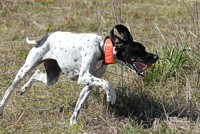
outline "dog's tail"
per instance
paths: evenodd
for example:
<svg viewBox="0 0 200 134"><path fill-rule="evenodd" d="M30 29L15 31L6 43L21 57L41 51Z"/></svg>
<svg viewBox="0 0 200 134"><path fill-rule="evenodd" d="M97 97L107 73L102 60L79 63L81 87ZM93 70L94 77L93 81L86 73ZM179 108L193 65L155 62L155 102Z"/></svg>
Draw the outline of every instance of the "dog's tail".
<svg viewBox="0 0 200 134"><path fill-rule="evenodd" d="M36 45L37 43L37 41L33 40L29 40L28 36L26 39L27 44L29 44Z"/></svg>

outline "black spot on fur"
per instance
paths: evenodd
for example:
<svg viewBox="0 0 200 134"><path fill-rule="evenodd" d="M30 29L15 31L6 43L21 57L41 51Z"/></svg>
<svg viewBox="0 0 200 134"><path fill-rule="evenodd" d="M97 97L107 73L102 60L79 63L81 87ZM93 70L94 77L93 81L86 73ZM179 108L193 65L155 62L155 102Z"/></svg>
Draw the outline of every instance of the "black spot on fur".
<svg viewBox="0 0 200 134"><path fill-rule="evenodd" d="M47 34L40 40L36 42L38 43L35 45L36 48L42 46L49 36L50 34L51 33Z"/></svg>
<svg viewBox="0 0 200 134"><path fill-rule="evenodd" d="M94 82L94 79L92 77L91 82Z"/></svg>
<svg viewBox="0 0 200 134"><path fill-rule="evenodd" d="M77 62L78 60L79 59L74 59L74 62Z"/></svg>

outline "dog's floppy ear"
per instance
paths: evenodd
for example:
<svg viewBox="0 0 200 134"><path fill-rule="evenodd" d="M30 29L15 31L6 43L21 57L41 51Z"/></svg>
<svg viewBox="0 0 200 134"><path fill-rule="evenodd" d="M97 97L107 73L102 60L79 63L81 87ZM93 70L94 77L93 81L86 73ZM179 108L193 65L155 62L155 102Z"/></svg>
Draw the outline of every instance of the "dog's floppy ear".
<svg viewBox="0 0 200 134"><path fill-rule="evenodd" d="M114 27L113 28L110 32L110 37L113 42L115 42L115 44L123 43L124 44L126 42L133 41L133 39L128 29L128 28L123 25L119 24L120 25L117 25ZM115 28L118 33L118 35L116 34L115 30Z"/></svg>

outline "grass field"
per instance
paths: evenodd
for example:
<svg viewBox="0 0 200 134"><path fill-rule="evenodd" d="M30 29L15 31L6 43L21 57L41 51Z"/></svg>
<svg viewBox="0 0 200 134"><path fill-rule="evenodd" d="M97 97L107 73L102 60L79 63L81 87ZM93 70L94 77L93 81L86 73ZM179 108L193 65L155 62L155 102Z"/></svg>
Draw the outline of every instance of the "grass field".
<svg viewBox="0 0 200 134"><path fill-rule="evenodd" d="M80 113L77 125L70 127L69 120L71 116L82 86L78 86L76 82L71 81L62 76L57 84L53 86L49 86L36 82L24 95L20 95L18 91L23 84L27 81L30 75L17 86L4 110L4 115L0 117L0 133L69 133L122 134L147 134L151 133L156 134L190 134L196 134L200 133L200 122L199 118L200 112L200 45L200 2L196 0L91 0L14 0L0 0L0 98L2 98L5 92L10 85L20 67L22 66L28 53L32 46L28 46L25 41L26 37L33 37L40 40L46 33L55 31L92 32L100 34L104 32L108 32L115 24L121 23L126 25L130 30L134 38L145 45L148 51L158 54L160 58L156 64L146 71L146 77L142 79L136 79L135 74L125 67L118 65L109 65L104 78L112 83L117 95L117 100L115 106L108 106L105 100L105 92L95 89ZM42 66L37 67L43 69Z"/></svg>

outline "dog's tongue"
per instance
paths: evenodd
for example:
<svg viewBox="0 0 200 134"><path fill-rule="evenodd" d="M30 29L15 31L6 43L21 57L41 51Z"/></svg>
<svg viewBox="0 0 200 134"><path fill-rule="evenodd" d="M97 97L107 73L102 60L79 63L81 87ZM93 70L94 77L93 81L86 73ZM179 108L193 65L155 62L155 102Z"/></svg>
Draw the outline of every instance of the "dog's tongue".
<svg viewBox="0 0 200 134"><path fill-rule="evenodd" d="M151 63L147 63L147 68L151 67L153 65Z"/></svg>
<svg viewBox="0 0 200 134"><path fill-rule="evenodd" d="M136 68L137 68L141 71L142 71L148 66L146 64L138 62L135 62L135 64Z"/></svg>
<svg viewBox="0 0 200 134"><path fill-rule="evenodd" d="M153 65L150 63L145 64L140 62L136 62L134 63L137 68L141 71L143 71L147 68L151 67Z"/></svg>

